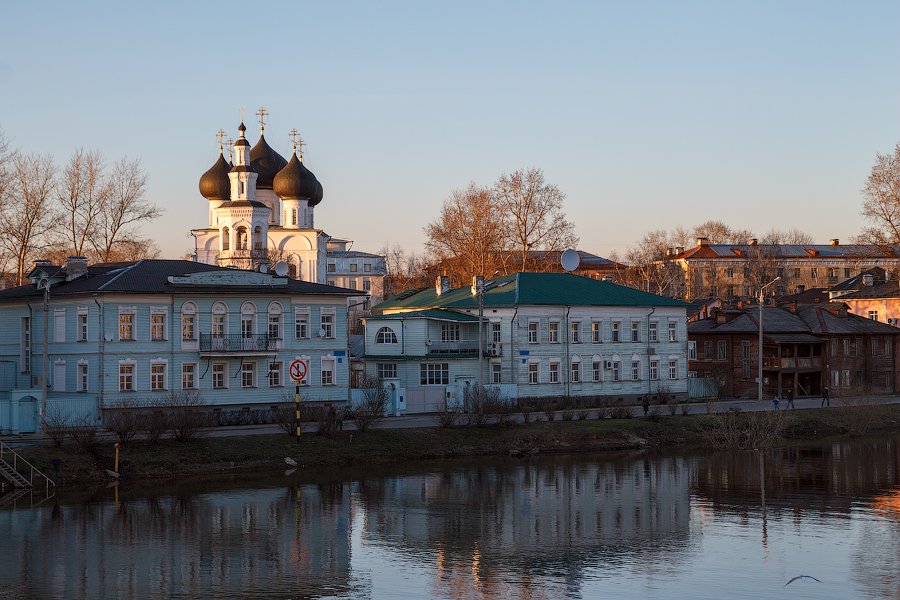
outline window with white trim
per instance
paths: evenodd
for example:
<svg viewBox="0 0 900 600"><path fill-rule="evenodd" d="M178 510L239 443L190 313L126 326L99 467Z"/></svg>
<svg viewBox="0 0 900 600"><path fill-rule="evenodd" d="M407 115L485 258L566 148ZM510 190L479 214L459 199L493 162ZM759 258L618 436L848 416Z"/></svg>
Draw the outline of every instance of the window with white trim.
<svg viewBox="0 0 900 600"><path fill-rule="evenodd" d="M242 388L252 388L256 386L256 362L244 362L241 366L241 384Z"/></svg>
<svg viewBox="0 0 900 600"><path fill-rule="evenodd" d="M501 383L502 373L502 364L497 362L491 364L491 383L496 385Z"/></svg>
<svg viewBox="0 0 900 600"><path fill-rule="evenodd" d="M56 309L54 312L54 342L66 342L66 313L65 309Z"/></svg>
<svg viewBox="0 0 900 600"><path fill-rule="evenodd" d="M226 368L226 363L213 363L211 367L212 371L212 385L213 389L224 389L227 387Z"/></svg>
<svg viewBox="0 0 900 600"><path fill-rule="evenodd" d="M654 381L659 380L659 360L651 360L649 364L649 374L650 380Z"/></svg>
<svg viewBox="0 0 900 600"><path fill-rule="evenodd" d="M135 332L134 328L135 310L134 308L124 309L126 308L119 308L119 341L131 341L135 340Z"/></svg>
<svg viewBox="0 0 900 600"><path fill-rule="evenodd" d="M441 342L458 342L461 338L460 325L457 323L441 323Z"/></svg>
<svg viewBox="0 0 900 600"><path fill-rule="evenodd" d="M449 363L420 363L420 385L449 385Z"/></svg>
<svg viewBox="0 0 900 600"><path fill-rule="evenodd" d="M615 383L621 381L621 365L620 361L612 361L612 367L613 375L612 379Z"/></svg>
<svg viewBox="0 0 900 600"><path fill-rule="evenodd" d="M151 391L162 391L166 389L166 364L157 362L155 363L151 363L150 368L150 387Z"/></svg>
<svg viewBox="0 0 900 600"><path fill-rule="evenodd" d="M321 313L320 318L321 328L323 332L323 338L329 339L334 338L334 330L335 314L331 313Z"/></svg>
<svg viewBox="0 0 900 600"><path fill-rule="evenodd" d="M694 340L689 340L688 343L688 358L691 360L697 360L697 342Z"/></svg>
<svg viewBox="0 0 900 600"><path fill-rule="evenodd" d="M501 322L491 322L491 342L498 344L501 342Z"/></svg>
<svg viewBox="0 0 900 600"><path fill-rule="evenodd" d="M283 367L283 363L279 361L269 362L268 383L269 387L279 387L283 386L283 379L282 375Z"/></svg>
<svg viewBox="0 0 900 600"><path fill-rule="evenodd" d="M559 343L559 325L560 325L558 321L550 321L548 324L548 343Z"/></svg>
<svg viewBox="0 0 900 600"><path fill-rule="evenodd" d="M295 339L305 339L309 338L309 323L310 313L308 308L304 309L295 309Z"/></svg>
<svg viewBox="0 0 900 600"><path fill-rule="evenodd" d="M658 343L658 321L651 321L649 324L649 328L648 337L650 343Z"/></svg>
<svg viewBox="0 0 900 600"><path fill-rule="evenodd" d="M559 375L560 362L552 361L549 364L549 376L548 380L550 384L555 384L560 382Z"/></svg>
<svg viewBox="0 0 900 600"><path fill-rule="evenodd" d="M268 325L267 330L268 338L272 340L282 340L282 322L283 308L280 303L274 302L268 306Z"/></svg>
<svg viewBox="0 0 900 600"><path fill-rule="evenodd" d="M538 333L539 323L536 321L529 321L528 326L528 342L533 344L538 343Z"/></svg>
<svg viewBox="0 0 900 600"><path fill-rule="evenodd" d="M670 359L668 363L669 369L669 379L674 380L678 379L678 363L677 359Z"/></svg>
<svg viewBox="0 0 900 600"><path fill-rule="evenodd" d="M593 321L591 324L591 335L592 343L601 343L602 339L601 335L601 322L597 321Z"/></svg>
<svg viewBox="0 0 900 600"><path fill-rule="evenodd" d="M240 333L242 338L252 338L255 334L255 328L256 306L250 302L244 302L241 307Z"/></svg>
<svg viewBox="0 0 900 600"><path fill-rule="evenodd" d="M581 364L580 360L573 358L570 365L571 377L570 381L574 383L581 383Z"/></svg>
<svg viewBox="0 0 900 600"><path fill-rule="evenodd" d="M610 322L611 330L611 342L619 342L621 341L620 337L621 323L617 321Z"/></svg>
<svg viewBox="0 0 900 600"><path fill-rule="evenodd" d="M383 344L397 344L398 340L396 335L393 329L389 327L381 327L376 334L376 343Z"/></svg>
<svg viewBox="0 0 900 600"><path fill-rule="evenodd" d="M631 363L631 378L634 382L640 380L640 361L634 361L634 359Z"/></svg>
<svg viewBox="0 0 900 600"><path fill-rule="evenodd" d="M22 372L27 373L31 371L31 342L32 338L31 323L31 317L21 317L20 345L20 363L22 367Z"/></svg>
<svg viewBox="0 0 900 600"><path fill-rule="evenodd" d="M166 312L161 310L151 309L150 322L150 327L151 341L166 341Z"/></svg>
<svg viewBox="0 0 900 600"><path fill-rule="evenodd" d="M182 306L181 313L181 321L182 341L192 341L197 339L196 321L197 315L197 306L192 302L187 302Z"/></svg>
<svg viewBox="0 0 900 600"><path fill-rule="evenodd" d="M528 363L528 384L539 384L539 363Z"/></svg>
<svg viewBox="0 0 900 600"><path fill-rule="evenodd" d="M182 363L182 389L194 389L197 387L196 382L196 375L197 367L196 363Z"/></svg>
<svg viewBox="0 0 900 600"><path fill-rule="evenodd" d="M224 303L218 302L212 307L211 324L211 335L214 337L224 337L227 333L227 308Z"/></svg>
<svg viewBox="0 0 900 600"><path fill-rule="evenodd" d="M636 321L631 321L631 342L640 342L640 322Z"/></svg>
<svg viewBox="0 0 900 600"><path fill-rule="evenodd" d="M77 340L80 342L86 342L88 339L88 313L87 309L79 309L77 316Z"/></svg>
<svg viewBox="0 0 900 600"><path fill-rule="evenodd" d="M677 322L673 320L668 320L668 342L677 342Z"/></svg>
<svg viewBox="0 0 900 600"><path fill-rule="evenodd" d="M135 364L131 362L127 363L119 363L119 392L130 391L134 391L134 378Z"/></svg>
<svg viewBox="0 0 900 600"><path fill-rule="evenodd" d="M335 359L323 359L321 361L321 385L335 385Z"/></svg>
<svg viewBox="0 0 900 600"><path fill-rule="evenodd" d="M876 310L868 310L867 313L869 319L877 321L879 320L879 312Z"/></svg>
<svg viewBox="0 0 900 600"><path fill-rule="evenodd" d="M377 363L377 376L382 379L393 378L397 378L397 363Z"/></svg>
<svg viewBox="0 0 900 600"><path fill-rule="evenodd" d="M89 367L87 362L79 361L77 365L76 376L76 384L78 392L87 392L89 389Z"/></svg>
<svg viewBox="0 0 900 600"><path fill-rule="evenodd" d="M602 365L603 367L602 361L593 360L592 365L592 380L595 382L602 382Z"/></svg>
<svg viewBox="0 0 900 600"><path fill-rule="evenodd" d="M571 343L581 343L581 335L580 337L581 329L581 321L574 321L570 323L571 327Z"/></svg>

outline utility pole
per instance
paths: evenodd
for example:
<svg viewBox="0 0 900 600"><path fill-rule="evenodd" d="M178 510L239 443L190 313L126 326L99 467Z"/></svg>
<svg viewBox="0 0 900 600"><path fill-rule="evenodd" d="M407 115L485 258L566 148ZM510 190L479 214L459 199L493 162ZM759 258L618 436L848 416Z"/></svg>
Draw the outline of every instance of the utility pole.
<svg viewBox="0 0 900 600"><path fill-rule="evenodd" d="M780 280L780 276L760 287L758 300L759 304L758 313L759 335L758 340L758 399L760 402L764 400L763 391L763 319L764 297L764 290L771 285Z"/></svg>

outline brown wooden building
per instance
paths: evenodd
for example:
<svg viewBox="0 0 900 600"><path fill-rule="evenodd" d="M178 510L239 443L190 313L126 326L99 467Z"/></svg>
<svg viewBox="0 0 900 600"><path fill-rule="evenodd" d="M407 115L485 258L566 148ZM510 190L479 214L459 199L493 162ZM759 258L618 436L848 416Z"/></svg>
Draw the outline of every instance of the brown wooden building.
<svg viewBox="0 0 900 600"><path fill-rule="evenodd" d="M763 307L763 385L766 398L778 393L783 397L792 392L796 397L817 396L827 387L833 397L891 393L897 389L897 353L900 342L900 329L850 313L844 303L832 302L822 304L767 306ZM717 310L708 318L689 323L689 375L715 379L723 397L755 398L757 394L759 306Z"/></svg>

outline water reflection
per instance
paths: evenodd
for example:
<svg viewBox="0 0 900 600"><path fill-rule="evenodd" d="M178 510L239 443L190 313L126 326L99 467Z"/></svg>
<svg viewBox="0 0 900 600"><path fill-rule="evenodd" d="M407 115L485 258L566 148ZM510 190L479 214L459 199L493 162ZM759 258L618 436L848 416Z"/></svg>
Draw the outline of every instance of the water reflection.
<svg viewBox="0 0 900 600"><path fill-rule="evenodd" d="M804 597L810 588L782 588L787 579L802 572L826 577L813 597L900 597L900 445L895 438L786 448L766 452L562 457L550 456L530 461L496 460L428 467L427 472L363 476L350 481L302 481L294 477L248 484L213 484L197 489L178 487L146 491L102 489L90 500L60 498L54 506L0 510L6 565L0 572L0 599L7 590L24 597L95 598L245 597L497 598L680 597Z"/></svg>

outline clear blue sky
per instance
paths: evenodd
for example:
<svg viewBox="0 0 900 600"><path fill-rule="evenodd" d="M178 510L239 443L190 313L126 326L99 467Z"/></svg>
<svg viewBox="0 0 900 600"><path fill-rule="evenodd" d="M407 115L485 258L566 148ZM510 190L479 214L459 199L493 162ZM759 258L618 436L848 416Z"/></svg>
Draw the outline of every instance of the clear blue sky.
<svg viewBox="0 0 900 600"><path fill-rule="evenodd" d="M603 255L636 242L646 231L718 219L763 233L772 227L807 229L818 241L854 236L861 226L859 193L877 152L889 152L900 139L900 2L881 2L433 2L17 2L3 6L4 51L0 56L0 126L20 149L54 153L60 163L77 147L101 148L108 158L140 157L150 177L149 196L167 212L147 230L168 257L180 256L193 246L187 230L206 224L207 204L197 191L197 179L217 158L215 132L221 127L234 136L241 106L247 107L250 142L259 135L253 112L262 104L271 112L266 139L289 157L288 130L297 126L307 142L307 163L323 184L326 198L316 210L316 225L333 235L355 239L357 249L375 250L389 242L420 251L424 225L434 218L451 189L473 182L487 184L515 168L537 166L567 194L566 213L576 222L582 248Z"/></svg>

